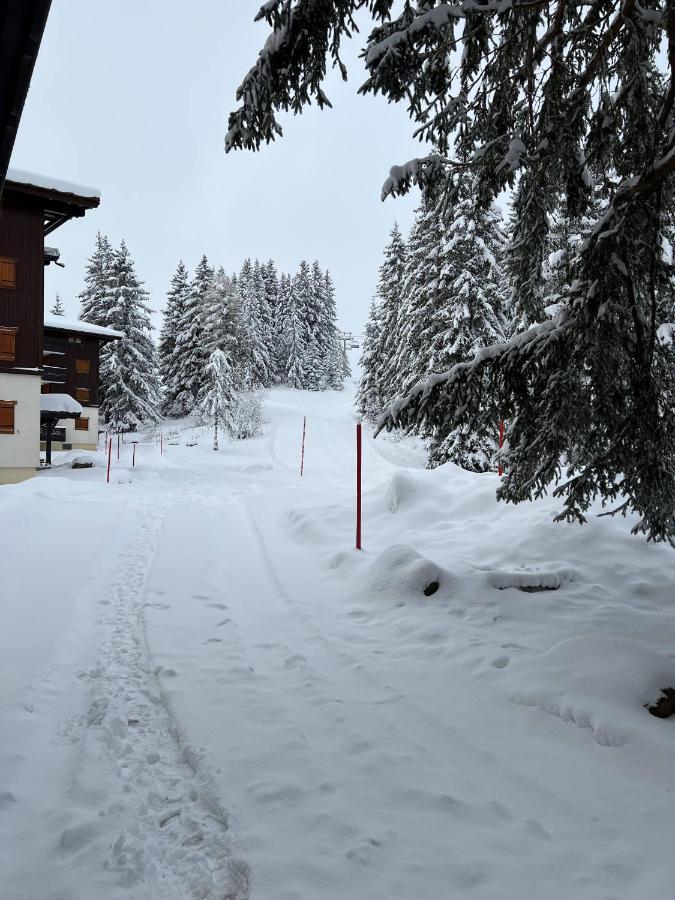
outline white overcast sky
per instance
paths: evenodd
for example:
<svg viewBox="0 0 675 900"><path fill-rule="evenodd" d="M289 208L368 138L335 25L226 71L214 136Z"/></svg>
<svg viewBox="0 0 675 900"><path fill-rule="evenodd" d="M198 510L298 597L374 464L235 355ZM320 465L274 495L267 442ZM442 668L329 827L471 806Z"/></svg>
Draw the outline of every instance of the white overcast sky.
<svg viewBox="0 0 675 900"><path fill-rule="evenodd" d="M405 230L411 222L416 196L381 202L378 193L391 165L421 154L404 107L388 105L382 98L356 96L366 75L358 55L369 26L344 49L351 76L346 85L332 75L327 90L335 108L321 112L315 108L285 121L285 136L257 154L238 151L226 155L223 148L228 112L235 107L235 91L266 38L268 25L252 22L260 0L62 0L54 0L12 159L12 166L100 188L101 208L63 226L49 240L60 248L67 269L48 268L45 299L49 308L58 289L69 315L77 314L85 263L99 229L116 245L124 237L151 296L151 307L160 311L172 273L181 257L192 271L202 254L228 271L238 269L246 256L275 259L280 270L295 271L300 258L317 259L334 274L341 326L361 332L376 283L381 253L395 218Z"/></svg>

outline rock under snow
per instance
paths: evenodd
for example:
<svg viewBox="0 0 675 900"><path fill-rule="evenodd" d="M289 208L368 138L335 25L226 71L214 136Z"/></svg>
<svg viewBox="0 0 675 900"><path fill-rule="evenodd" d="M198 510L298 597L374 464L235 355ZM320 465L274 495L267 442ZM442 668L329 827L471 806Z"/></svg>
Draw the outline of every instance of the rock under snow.
<svg viewBox="0 0 675 900"><path fill-rule="evenodd" d="M561 641L544 653L515 662L511 668L511 683L513 699L517 702L538 707L566 722L572 722L580 728L590 728L597 743L607 746L622 746L644 727L645 708L655 706L667 686L675 683L675 660L653 651L645 645L629 640L591 635L584 635Z"/></svg>

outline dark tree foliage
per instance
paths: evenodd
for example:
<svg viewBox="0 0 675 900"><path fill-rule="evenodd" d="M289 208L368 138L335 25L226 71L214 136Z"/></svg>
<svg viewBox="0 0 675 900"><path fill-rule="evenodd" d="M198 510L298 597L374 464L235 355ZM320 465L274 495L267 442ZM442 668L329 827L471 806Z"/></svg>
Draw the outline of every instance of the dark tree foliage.
<svg viewBox="0 0 675 900"><path fill-rule="evenodd" d="M355 14L370 15L374 25L362 55L369 75L360 90L406 104L417 136L435 151L392 169L382 196L405 192L415 183L424 190L455 189L458 174L468 167L476 170L478 203L485 206L505 188L515 188L513 258L510 268L514 317L523 328L509 341L479 352L476 357L430 378L392 405L382 425L411 427L434 406L436 419L446 416L448 431L468 420L488 394L509 424L505 459L507 475L498 492L503 499L517 501L541 495L551 483L565 504L560 517L582 521L596 496L640 516L636 528L655 541L675 538L675 363L671 344L658 341L667 291L672 292L672 262L664 250L664 234L674 209L671 176L675 170L675 81L675 3L650 0L485 0L405 2L402 9L394 0L270 0L258 13L274 30L237 94L240 107L230 117L226 148L255 148L281 134L278 111L298 112L311 101L328 106L322 85L329 62L345 73L339 43L355 31ZM556 316L547 319L540 284L551 223L562 196L569 219L580 220L592 208L600 185L607 199L575 259L572 276ZM667 46L667 73L657 69L660 44Z"/></svg>

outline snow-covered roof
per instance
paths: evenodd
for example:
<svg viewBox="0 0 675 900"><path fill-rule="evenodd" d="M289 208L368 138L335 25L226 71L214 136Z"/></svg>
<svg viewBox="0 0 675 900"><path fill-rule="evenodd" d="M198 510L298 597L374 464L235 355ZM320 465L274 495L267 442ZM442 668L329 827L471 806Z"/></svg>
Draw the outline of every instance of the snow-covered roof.
<svg viewBox="0 0 675 900"><path fill-rule="evenodd" d="M82 406L68 394L42 394L40 408L42 412L53 412L73 415L82 414L83 410Z"/></svg>
<svg viewBox="0 0 675 900"><path fill-rule="evenodd" d="M83 198L91 198L100 199L101 195L98 189L22 170L9 167L5 181L76 196Z"/></svg>
<svg viewBox="0 0 675 900"><path fill-rule="evenodd" d="M113 339L124 337L123 333L113 329L96 325L72 318L50 314L45 314L44 321L45 328L61 330L81 334L85 334Z"/></svg>

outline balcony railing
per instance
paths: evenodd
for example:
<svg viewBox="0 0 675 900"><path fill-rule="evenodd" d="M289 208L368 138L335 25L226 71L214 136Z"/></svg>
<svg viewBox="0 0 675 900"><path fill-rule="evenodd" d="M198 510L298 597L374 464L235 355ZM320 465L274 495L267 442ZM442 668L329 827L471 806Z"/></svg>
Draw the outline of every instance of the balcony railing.
<svg viewBox="0 0 675 900"><path fill-rule="evenodd" d="M66 429L63 427L52 427L52 442L61 442L61 443L66 441ZM41 426L40 434L40 438L42 441L46 441L46 430L45 426Z"/></svg>
<svg viewBox="0 0 675 900"><path fill-rule="evenodd" d="M66 382L67 371L65 367L49 366L43 366L43 372L42 381L48 383L65 384Z"/></svg>

